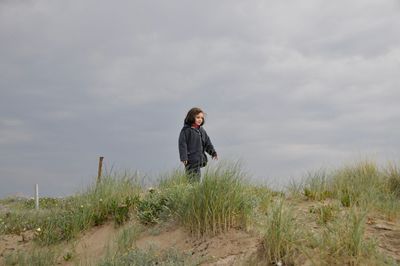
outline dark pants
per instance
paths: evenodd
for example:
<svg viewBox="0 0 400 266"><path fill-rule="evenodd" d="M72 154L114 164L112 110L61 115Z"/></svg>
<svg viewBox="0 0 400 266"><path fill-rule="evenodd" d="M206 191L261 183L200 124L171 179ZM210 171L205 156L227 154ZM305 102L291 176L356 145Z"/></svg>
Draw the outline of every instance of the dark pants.
<svg viewBox="0 0 400 266"><path fill-rule="evenodd" d="M196 163L198 164L187 164L185 167L186 173L188 177L190 182L200 182L201 174L200 168L200 164Z"/></svg>

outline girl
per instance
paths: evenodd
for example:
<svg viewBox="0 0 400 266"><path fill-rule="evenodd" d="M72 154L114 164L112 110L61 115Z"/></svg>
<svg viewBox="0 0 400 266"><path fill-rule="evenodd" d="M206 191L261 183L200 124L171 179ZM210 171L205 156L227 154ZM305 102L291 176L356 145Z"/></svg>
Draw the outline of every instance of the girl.
<svg viewBox="0 0 400 266"><path fill-rule="evenodd" d="M202 126L204 125L204 112L199 108L195 107L190 109L184 121L184 125L179 136L179 151L180 159L183 163L186 171L191 181L200 181L201 171L200 173L200 168L206 166L207 162L207 157L205 153L206 151L214 160L218 160L217 154L205 130Z"/></svg>

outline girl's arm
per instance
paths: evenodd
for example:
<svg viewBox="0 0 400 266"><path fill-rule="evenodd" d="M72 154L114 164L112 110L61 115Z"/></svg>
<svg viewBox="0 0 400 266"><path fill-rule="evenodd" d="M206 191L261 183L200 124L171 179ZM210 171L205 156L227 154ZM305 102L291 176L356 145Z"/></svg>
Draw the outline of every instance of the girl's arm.
<svg viewBox="0 0 400 266"><path fill-rule="evenodd" d="M180 133L178 143L180 159L183 162L188 160L187 151L187 145L186 136L183 130Z"/></svg>
<svg viewBox="0 0 400 266"><path fill-rule="evenodd" d="M206 139L205 146L205 151L209 154L214 158L215 157L217 157L217 152L216 152L212 143L207 133L205 131L205 141Z"/></svg>

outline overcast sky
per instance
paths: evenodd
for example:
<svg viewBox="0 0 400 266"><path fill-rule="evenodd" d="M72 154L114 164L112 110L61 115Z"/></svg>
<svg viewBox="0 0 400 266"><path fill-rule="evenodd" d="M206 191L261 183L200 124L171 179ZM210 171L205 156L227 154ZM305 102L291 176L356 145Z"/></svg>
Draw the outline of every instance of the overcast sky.
<svg viewBox="0 0 400 266"><path fill-rule="evenodd" d="M252 178L274 185L285 184L292 178L298 179L308 170L335 166L366 157L382 162L400 159L400 2L387 0L327 1L320 0L238 1L108 1L0 0L0 197L21 193L31 196L35 182L39 184L42 195L57 196L71 195L96 178L98 156L104 156L106 165L116 169L138 171L152 178L181 166L178 153L178 137L186 112L195 105L206 111L206 129L221 159L240 160Z"/></svg>

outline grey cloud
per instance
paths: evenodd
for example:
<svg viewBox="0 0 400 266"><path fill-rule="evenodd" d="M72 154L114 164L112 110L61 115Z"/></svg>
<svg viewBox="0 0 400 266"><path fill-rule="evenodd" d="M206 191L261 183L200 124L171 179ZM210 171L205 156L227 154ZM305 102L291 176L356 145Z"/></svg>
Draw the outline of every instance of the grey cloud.
<svg viewBox="0 0 400 266"><path fill-rule="evenodd" d="M380 158L399 158L399 129L396 125L400 115L398 101L400 97L398 76L400 65L398 3L394 1L356 1L345 5L335 2L330 3L314 0L303 2L281 1L277 2L205 1L194 3L179 1L138 1L111 3L99 1L74 2L41 1L9 1L0 3L0 173L1 179L0 196L19 191L28 193L34 182L44 183L43 194L71 193L91 180L96 173L97 156L104 155L107 163L156 175L179 165L177 150L177 137L187 110L193 106L203 107L207 114L206 127L221 158L241 158L255 179L282 185L290 178L300 176L304 171L324 165L338 164L362 154L372 154Z"/></svg>

